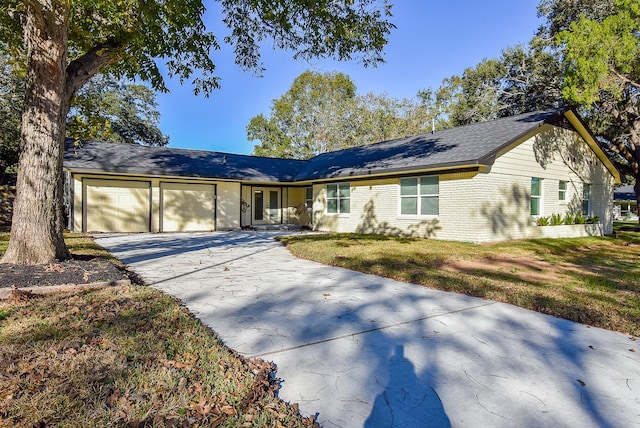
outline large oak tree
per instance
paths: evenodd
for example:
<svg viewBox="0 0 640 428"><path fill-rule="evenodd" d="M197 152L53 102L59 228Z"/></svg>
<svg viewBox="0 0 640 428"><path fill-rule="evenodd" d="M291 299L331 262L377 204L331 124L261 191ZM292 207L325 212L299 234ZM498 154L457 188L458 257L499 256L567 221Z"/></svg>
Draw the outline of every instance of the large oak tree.
<svg viewBox="0 0 640 428"><path fill-rule="evenodd" d="M169 136L163 134L159 126L160 114L157 109L156 92L147 86L142 84L112 79L102 75L98 75L93 78L81 89L73 100L71 108L67 117L66 136L78 140L92 139L117 143L139 144L151 146L166 146L169 142Z"/></svg>
<svg viewBox="0 0 640 428"><path fill-rule="evenodd" d="M26 55L26 78L24 107L21 125L21 152L10 243L2 262L21 264L38 264L71 257L63 239L62 194L62 162L65 132L65 123L71 100L88 80L100 71L117 77L138 78L150 82L155 89L166 90L161 67L163 62L167 74L192 83L196 94L202 92L207 95L219 86L211 51L219 47L217 36L206 29L203 20L206 4L199 0L4 0L0 6L0 50L9 54L17 53ZM379 62L389 33L393 26L388 20L391 7L386 0L285 0L281 1L219 0L222 21L230 32L223 40L233 46L237 64L243 68L261 72L260 45L270 38L276 48L291 51L295 58L332 57L343 60L358 57L366 66Z"/></svg>

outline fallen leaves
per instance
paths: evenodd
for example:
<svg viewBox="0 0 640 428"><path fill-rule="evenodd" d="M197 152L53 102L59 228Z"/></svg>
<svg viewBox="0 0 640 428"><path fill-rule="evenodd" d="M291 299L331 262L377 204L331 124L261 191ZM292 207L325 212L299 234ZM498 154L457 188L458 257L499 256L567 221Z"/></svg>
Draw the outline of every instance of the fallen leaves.
<svg viewBox="0 0 640 428"><path fill-rule="evenodd" d="M184 369L188 370L191 369L198 359L198 356L190 353L186 353L182 355L183 362L172 360L166 360L162 362L168 367L172 367L178 369Z"/></svg>
<svg viewBox="0 0 640 428"><path fill-rule="evenodd" d="M194 409L198 415L203 416L205 416L211 411L212 405L209 401L211 397L205 396L200 399L196 404L196 402L192 402L190 403L190 407Z"/></svg>
<svg viewBox="0 0 640 428"><path fill-rule="evenodd" d="M48 264L45 268L45 272L63 272L64 270L64 268L62 266L62 265L55 263L57 264L51 263L53 264Z"/></svg>
<svg viewBox="0 0 640 428"><path fill-rule="evenodd" d="M81 426L104 425L104 421L113 426L276 426L286 425L307 426L307 421L276 397L277 381L274 376L275 368L269 363L257 360L248 361L227 348L206 328L173 299L147 287L125 286L106 289L41 296L18 304L0 302L0 309L11 306L0 327L0 426L27 426L71 424Z"/></svg>

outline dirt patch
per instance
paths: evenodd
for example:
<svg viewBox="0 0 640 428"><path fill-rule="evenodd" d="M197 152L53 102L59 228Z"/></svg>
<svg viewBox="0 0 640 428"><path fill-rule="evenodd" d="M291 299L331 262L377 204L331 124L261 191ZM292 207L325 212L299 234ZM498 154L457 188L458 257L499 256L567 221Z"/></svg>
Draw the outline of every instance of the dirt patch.
<svg viewBox="0 0 640 428"><path fill-rule="evenodd" d="M0 287L15 287L19 288L39 286L48 286L72 284L87 284L99 282L114 282L128 279L126 273L107 260L99 258L84 258L80 255L71 260L41 265L28 266L8 264L0 264Z"/></svg>
<svg viewBox="0 0 640 428"><path fill-rule="evenodd" d="M557 265L545 261L523 257L488 257L490 258L448 260L442 269L453 272L469 274L475 274L481 272L496 275L508 275L513 277L517 277L524 281L542 283L555 282L560 281L568 276L563 272L569 271L578 272L587 272L578 265L563 264Z"/></svg>

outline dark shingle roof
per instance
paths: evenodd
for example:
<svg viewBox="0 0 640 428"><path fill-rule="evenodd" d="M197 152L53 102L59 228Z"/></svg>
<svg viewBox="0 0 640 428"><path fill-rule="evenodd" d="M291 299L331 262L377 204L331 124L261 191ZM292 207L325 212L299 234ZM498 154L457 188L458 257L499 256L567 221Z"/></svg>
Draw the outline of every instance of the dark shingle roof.
<svg viewBox="0 0 640 428"><path fill-rule="evenodd" d="M307 165L296 175L296 180L306 180L355 176L467 165L491 165L498 151L545 123L554 123L561 119L566 109L553 110L530 113L438 131L432 134L426 134L393 140L365 146L321 154L311 159Z"/></svg>
<svg viewBox="0 0 640 428"><path fill-rule="evenodd" d="M68 140L64 158L64 167L73 170L135 174L213 178L265 182L287 182L337 178L472 165L491 165L499 151L546 123L558 124L563 118L567 108L530 113L438 131L432 134L426 134L388 141L355 148L321 154L306 161L259 157L207 151L133 145L90 141L84 142L81 148L74 148L72 142Z"/></svg>
<svg viewBox="0 0 640 428"><path fill-rule="evenodd" d="M614 200L619 201L636 201L636 196L633 185L626 185L624 186L619 186L614 188Z"/></svg>
<svg viewBox="0 0 640 428"><path fill-rule="evenodd" d="M68 140L64 157L64 165L67 169L87 171L153 175L211 178L267 182L290 182L307 161L268 158L207 151L145 146L92 141L83 142L81 147L74 148L73 141Z"/></svg>

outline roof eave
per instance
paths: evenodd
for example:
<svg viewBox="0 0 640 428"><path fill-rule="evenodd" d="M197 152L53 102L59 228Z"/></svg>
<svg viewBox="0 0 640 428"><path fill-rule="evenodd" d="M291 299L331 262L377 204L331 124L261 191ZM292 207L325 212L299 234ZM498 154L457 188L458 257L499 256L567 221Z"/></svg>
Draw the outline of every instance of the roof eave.
<svg viewBox="0 0 640 428"><path fill-rule="evenodd" d="M490 165L477 161L465 161L463 162L457 162L419 167L395 168L376 171L371 170L367 173L343 174L338 174L332 176L300 179L300 181L310 181L315 183L351 180L359 180L401 175L412 174L441 172L455 172L459 170L467 171L472 170L481 172L487 170Z"/></svg>
<svg viewBox="0 0 640 428"><path fill-rule="evenodd" d="M588 129L582 120L573 109L569 109L564 114L567 119L576 130L587 143L614 178L615 184L620 184L622 181L620 172L618 170L600 147L595 138Z"/></svg>
<svg viewBox="0 0 640 428"><path fill-rule="evenodd" d="M508 141L493 151L482 158L482 161L487 162L492 165L495 159L508 152L525 141L548 128L550 128L554 125L549 124L552 118L562 116L568 109L563 110L559 110L558 113L553 116L537 122L533 123L531 127Z"/></svg>
<svg viewBox="0 0 640 428"><path fill-rule="evenodd" d="M182 180L205 181L241 182L241 179L231 178L201 176L185 175L172 175L141 172L113 171L101 169L75 168L64 166L63 170L75 175L90 175L109 176L130 177L150 179L155 178L165 180L174 180L178 179Z"/></svg>

